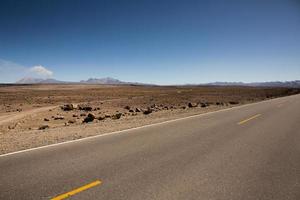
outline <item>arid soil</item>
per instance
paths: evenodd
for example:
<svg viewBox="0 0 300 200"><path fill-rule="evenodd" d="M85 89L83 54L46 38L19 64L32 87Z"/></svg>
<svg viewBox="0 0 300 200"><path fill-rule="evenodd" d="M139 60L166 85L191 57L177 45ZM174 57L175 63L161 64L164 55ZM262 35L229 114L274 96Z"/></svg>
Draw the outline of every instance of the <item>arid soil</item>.
<svg viewBox="0 0 300 200"><path fill-rule="evenodd" d="M76 85L63 84L65 85L0 85L0 154L6 153L29 148L100 134L168 120L202 113L226 108L234 106L282 96L292 95L300 92L298 89L276 88L233 87L184 86L186 87L139 86Z"/></svg>

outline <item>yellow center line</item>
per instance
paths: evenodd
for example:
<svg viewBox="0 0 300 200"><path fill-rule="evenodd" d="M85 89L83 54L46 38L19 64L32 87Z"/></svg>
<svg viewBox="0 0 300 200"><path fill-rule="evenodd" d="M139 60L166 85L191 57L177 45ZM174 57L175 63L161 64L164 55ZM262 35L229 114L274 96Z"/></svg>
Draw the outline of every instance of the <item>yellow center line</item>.
<svg viewBox="0 0 300 200"><path fill-rule="evenodd" d="M242 121L238 122L238 125L244 124L245 123L260 116L262 114L259 114L255 115L249 118Z"/></svg>
<svg viewBox="0 0 300 200"><path fill-rule="evenodd" d="M62 200L74 195L78 193L86 190L101 184L102 182L99 180L93 182L78 188L66 193L60 195L51 199L52 200Z"/></svg>

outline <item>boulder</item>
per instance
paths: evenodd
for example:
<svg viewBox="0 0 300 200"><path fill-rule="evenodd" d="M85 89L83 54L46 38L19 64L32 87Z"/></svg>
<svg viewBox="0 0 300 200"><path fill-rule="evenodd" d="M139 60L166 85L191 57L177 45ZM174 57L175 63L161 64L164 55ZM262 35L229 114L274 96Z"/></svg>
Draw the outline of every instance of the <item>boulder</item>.
<svg viewBox="0 0 300 200"><path fill-rule="evenodd" d="M64 111L70 111L75 109L75 108L74 104L66 104L62 106L61 105L61 109Z"/></svg>
<svg viewBox="0 0 300 200"><path fill-rule="evenodd" d="M153 111L149 106L147 109L143 111L143 114L147 115L148 114L152 113Z"/></svg>
<svg viewBox="0 0 300 200"><path fill-rule="evenodd" d="M195 103L189 102L188 105L189 108L197 107L197 103Z"/></svg>
<svg viewBox="0 0 300 200"><path fill-rule="evenodd" d="M93 109L91 106L83 104L79 105L78 104L78 109L81 110L88 111L92 111Z"/></svg>
<svg viewBox="0 0 300 200"><path fill-rule="evenodd" d="M37 129L42 130L49 128L49 125L42 125Z"/></svg>
<svg viewBox="0 0 300 200"><path fill-rule="evenodd" d="M64 118L64 116L54 116L54 120L63 120Z"/></svg>
<svg viewBox="0 0 300 200"><path fill-rule="evenodd" d="M123 108L129 110L131 109L130 106L128 106L128 105Z"/></svg>
<svg viewBox="0 0 300 200"><path fill-rule="evenodd" d="M140 112L143 111L139 108L136 108L135 111L136 112Z"/></svg>
<svg viewBox="0 0 300 200"><path fill-rule="evenodd" d="M236 105L234 104L239 104L239 102L235 101L229 101L229 104Z"/></svg>
<svg viewBox="0 0 300 200"><path fill-rule="evenodd" d="M69 124L73 124L76 123L76 120L72 119L68 121Z"/></svg>
<svg viewBox="0 0 300 200"><path fill-rule="evenodd" d="M105 116L101 116L97 117L98 120L101 121L105 119Z"/></svg>
<svg viewBox="0 0 300 200"><path fill-rule="evenodd" d="M85 118L83 122L83 123L87 123L92 122L95 118L96 117L92 114L90 112L87 116L86 118L85 116Z"/></svg>
<svg viewBox="0 0 300 200"><path fill-rule="evenodd" d="M201 108L202 107L206 107L207 105L204 103L200 103Z"/></svg>
<svg viewBox="0 0 300 200"><path fill-rule="evenodd" d="M114 115L113 114L112 119L120 119L122 115L122 113L118 113Z"/></svg>

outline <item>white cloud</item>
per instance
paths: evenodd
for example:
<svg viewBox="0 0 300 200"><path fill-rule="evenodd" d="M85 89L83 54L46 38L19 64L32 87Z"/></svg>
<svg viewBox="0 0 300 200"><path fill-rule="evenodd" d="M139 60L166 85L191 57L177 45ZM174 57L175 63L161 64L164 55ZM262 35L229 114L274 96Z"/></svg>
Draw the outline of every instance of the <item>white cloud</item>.
<svg viewBox="0 0 300 200"><path fill-rule="evenodd" d="M45 67L40 65L31 67L27 67L17 63L11 62L13 61L4 60L0 58L0 83L11 83L25 77L40 78L50 78L53 74L53 72Z"/></svg>
<svg viewBox="0 0 300 200"><path fill-rule="evenodd" d="M53 74L53 72L44 67L40 65L36 66L34 66L29 69L29 71L35 74L36 75L46 77L51 77Z"/></svg>

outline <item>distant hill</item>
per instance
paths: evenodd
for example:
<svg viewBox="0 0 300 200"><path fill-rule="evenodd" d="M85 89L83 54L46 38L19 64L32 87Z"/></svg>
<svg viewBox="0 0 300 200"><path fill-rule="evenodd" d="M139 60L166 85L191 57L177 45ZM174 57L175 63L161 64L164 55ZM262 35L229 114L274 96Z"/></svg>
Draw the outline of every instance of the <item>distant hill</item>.
<svg viewBox="0 0 300 200"><path fill-rule="evenodd" d="M244 86L261 87L285 87L296 88L300 88L300 80L296 80L294 81L288 81L282 82L278 81L270 82L256 82L252 83L234 82L217 82L205 84L202 85L222 86Z"/></svg>
<svg viewBox="0 0 300 200"><path fill-rule="evenodd" d="M61 83L65 83L64 81L60 81L55 79L43 79L28 77L24 77L26 78L23 78L15 83L20 84L48 84Z"/></svg>
<svg viewBox="0 0 300 200"><path fill-rule="evenodd" d="M126 82L120 81L120 80L109 77L105 77L107 78L91 78L87 80L81 80L80 83L91 84L111 84L109 85L113 84L111 85L118 84L129 84Z"/></svg>
<svg viewBox="0 0 300 200"><path fill-rule="evenodd" d="M67 83L82 84L94 84L113 85L149 85L151 84L146 84L134 82L127 82L121 81L117 79L109 77L101 78L90 78L87 80L82 80L79 82L72 82L62 81L54 79L43 79L28 77L25 77L15 83L17 84L55 84L62 83L69 84Z"/></svg>

